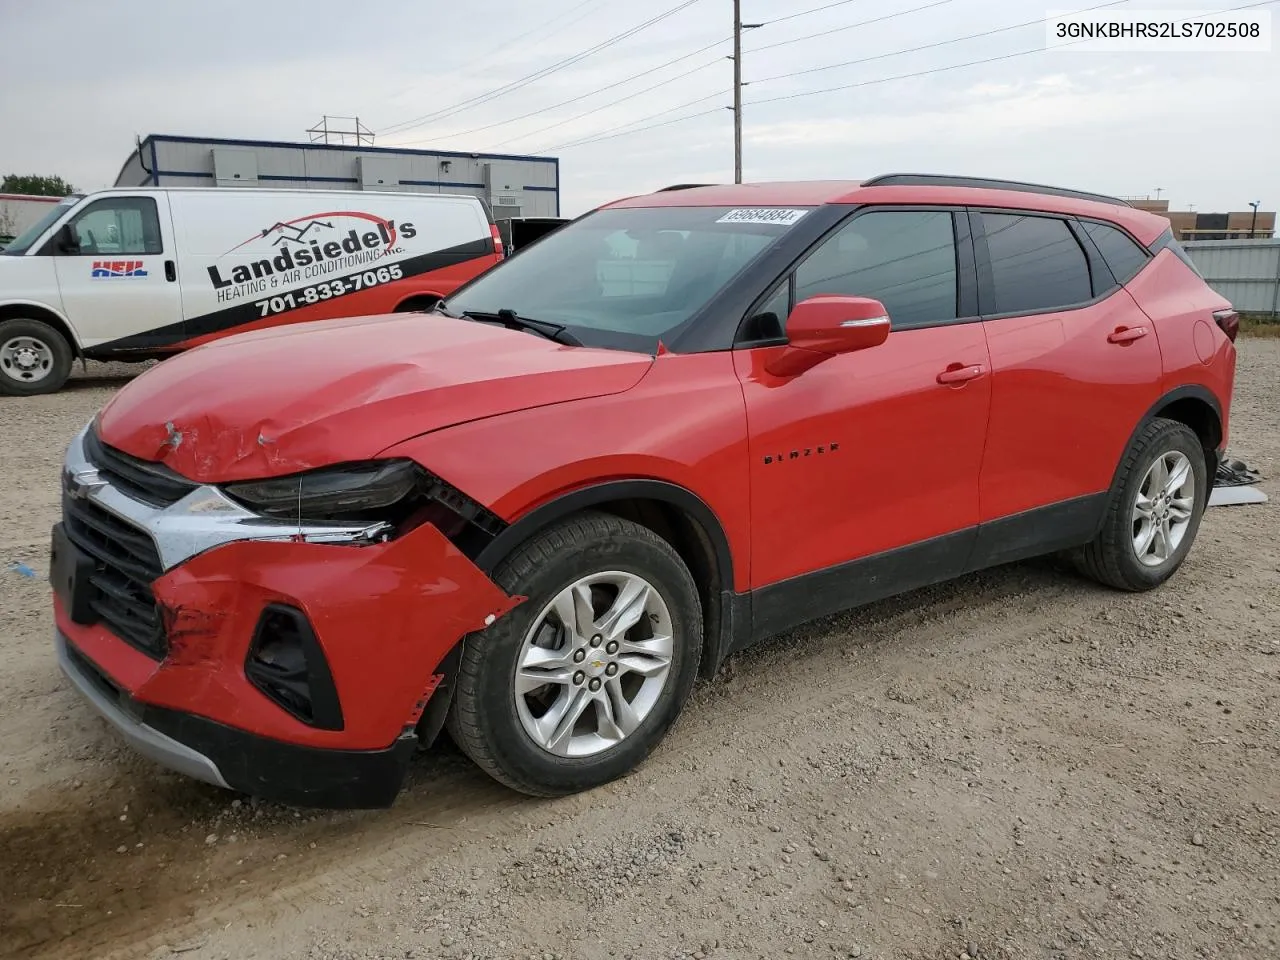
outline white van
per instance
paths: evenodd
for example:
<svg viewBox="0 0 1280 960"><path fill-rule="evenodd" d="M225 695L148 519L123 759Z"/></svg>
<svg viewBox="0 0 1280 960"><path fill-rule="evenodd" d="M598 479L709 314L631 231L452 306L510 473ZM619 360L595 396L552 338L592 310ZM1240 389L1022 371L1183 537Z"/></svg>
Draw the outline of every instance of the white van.
<svg viewBox="0 0 1280 960"><path fill-rule="evenodd" d="M222 336L276 324L427 308L503 258L503 244L488 208L477 196L238 188L119 188L66 198L0 252L0 394L29 395L54 392L64 384L75 359L145 360L160 357Z"/></svg>

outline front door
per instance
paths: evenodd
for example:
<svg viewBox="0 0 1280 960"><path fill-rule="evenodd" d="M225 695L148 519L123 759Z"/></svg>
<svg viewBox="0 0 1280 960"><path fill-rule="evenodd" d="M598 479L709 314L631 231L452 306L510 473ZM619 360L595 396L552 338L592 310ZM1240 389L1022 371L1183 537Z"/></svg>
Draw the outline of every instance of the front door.
<svg viewBox="0 0 1280 960"><path fill-rule="evenodd" d="M86 205L69 221L79 247L68 250L59 245L56 237L49 245L64 308L85 349L112 352L112 342L126 339L131 350L144 350L151 346L146 333L172 327L183 320L168 199L164 194L108 194Z"/></svg>
<svg viewBox="0 0 1280 960"><path fill-rule="evenodd" d="M971 270L960 269L970 252L965 218L950 211L880 208L857 214L809 255L746 326L756 340L776 337L792 304L817 294L865 295L882 301L893 329L882 346L829 359L793 378L778 378L764 370L769 357L786 348L777 342L739 348L735 358L747 405L751 464L753 618L757 635L766 635L804 620L958 574L965 566L979 519L978 481L991 396L988 354L981 322L970 322L977 310Z"/></svg>

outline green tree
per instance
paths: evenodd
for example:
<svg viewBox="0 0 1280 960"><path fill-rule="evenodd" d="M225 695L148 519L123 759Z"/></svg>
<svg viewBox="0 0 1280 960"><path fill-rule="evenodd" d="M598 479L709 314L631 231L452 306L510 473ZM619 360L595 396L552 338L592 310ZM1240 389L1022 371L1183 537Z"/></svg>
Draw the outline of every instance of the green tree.
<svg viewBox="0 0 1280 960"><path fill-rule="evenodd" d="M0 193L63 197L75 192L75 188L59 176L48 176L7 174L0 185Z"/></svg>

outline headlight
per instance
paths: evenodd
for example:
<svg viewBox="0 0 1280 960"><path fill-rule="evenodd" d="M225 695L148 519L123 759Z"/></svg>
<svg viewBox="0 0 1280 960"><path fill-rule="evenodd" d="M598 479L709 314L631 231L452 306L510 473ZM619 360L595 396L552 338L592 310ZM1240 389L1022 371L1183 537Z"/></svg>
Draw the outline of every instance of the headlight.
<svg viewBox="0 0 1280 960"><path fill-rule="evenodd" d="M387 460L350 464L266 480L231 483L221 487L227 495L261 514L282 519L333 522L381 519L376 513L395 507L417 488L420 476L416 463L406 460Z"/></svg>

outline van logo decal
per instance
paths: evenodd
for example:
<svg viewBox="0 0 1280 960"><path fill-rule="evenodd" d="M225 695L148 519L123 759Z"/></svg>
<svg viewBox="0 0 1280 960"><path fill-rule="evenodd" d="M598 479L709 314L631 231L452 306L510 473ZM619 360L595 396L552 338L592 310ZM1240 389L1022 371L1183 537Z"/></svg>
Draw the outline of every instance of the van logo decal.
<svg viewBox="0 0 1280 960"><path fill-rule="evenodd" d="M360 211L329 211L311 214L262 228L249 238L233 247L206 269L219 301L229 301L333 274L375 262L386 256L405 252L398 244L401 239L411 239L418 234L414 223L396 221Z"/></svg>
<svg viewBox="0 0 1280 960"><path fill-rule="evenodd" d="M91 266L91 279L138 277L145 277L149 274L144 268L145 262L141 260L94 260Z"/></svg>

